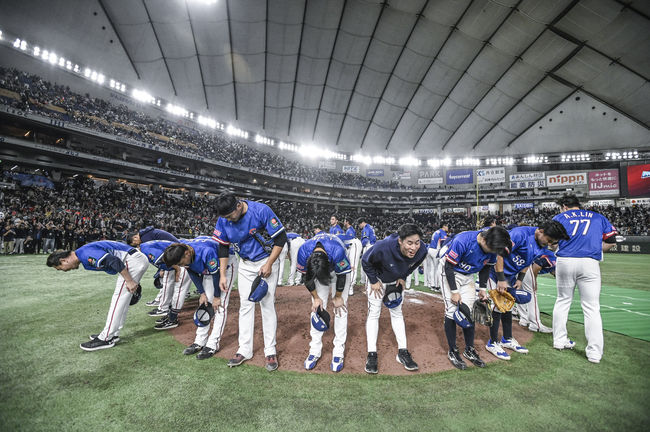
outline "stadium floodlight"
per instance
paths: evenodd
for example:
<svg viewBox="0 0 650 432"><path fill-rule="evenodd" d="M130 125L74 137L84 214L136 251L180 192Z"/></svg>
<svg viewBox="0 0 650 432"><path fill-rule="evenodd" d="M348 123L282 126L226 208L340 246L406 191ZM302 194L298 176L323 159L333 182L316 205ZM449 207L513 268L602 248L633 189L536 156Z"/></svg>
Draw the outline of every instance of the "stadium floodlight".
<svg viewBox="0 0 650 432"><path fill-rule="evenodd" d="M456 161L456 166L480 166L480 159L466 157L468 158L464 158L458 159Z"/></svg>
<svg viewBox="0 0 650 432"><path fill-rule="evenodd" d="M47 50L43 50L41 54L41 59L47 61L49 58L49 51Z"/></svg>
<svg viewBox="0 0 650 432"><path fill-rule="evenodd" d="M109 87L111 88L115 88L115 80L111 79L110 79L109 83Z"/></svg>
<svg viewBox="0 0 650 432"><path fill-rule="evenodd" d="M4 39L3 38L2 36L3 34L2 30L0 30L0 40Z"/></svg>
<svg viewBox="0 0 650 432"><path fill-rule="evenodd" d="M61 67L65 67L65 59L66 58L60 57L58 62L58 66Z"/></svg>
<svg viewBox="0 0 650 432"><path fill-rule="evenodd" d="M36 46L35 46L33 50L33 54L35 57L39 57L40 55L40 51L41 51L40 47Z"/></svg>
<svg viewBox="0 0 650 432"><path fill-rule="evenodd" d="M105 80L105 78L103 74L98 74L97 78L97 82L100 84L103 84Z"/></svg>
<svg viewBox="0 0 650 432"><path fill-rule="evenodd" d="M133 89L131 95L132 97L138 101L143 102L149 102L152 98L152 96L147 92L143 90L135 89Z"/></svg>
<svg viewBox="0 0 650 432"><path fill-rule="evenodd" d="M51 64L56 64L58 59L58 57L54 52L50 52L49 57L48 59Z"/></svg>
<svg viewBox="0 0 650 432"><path fill-rule="evenodd" d="M78 64L75 64L73 70L74 72L79 73L80 69L80 68Z"/></svg>
<svg viewBox="0 0 650 432"><path fill-rule="evenodd" d="M90 77L92 73L91 69L87 68L85 68L83 73L86 78L90 78Z"/></svg>
<svg viewBox="0 0 650 432"><path fill-rule="evenodd" d="M399 165L406 166L419 166L420 164L420 160L416 158L412 157L403 157L399 159Z"/></svg>

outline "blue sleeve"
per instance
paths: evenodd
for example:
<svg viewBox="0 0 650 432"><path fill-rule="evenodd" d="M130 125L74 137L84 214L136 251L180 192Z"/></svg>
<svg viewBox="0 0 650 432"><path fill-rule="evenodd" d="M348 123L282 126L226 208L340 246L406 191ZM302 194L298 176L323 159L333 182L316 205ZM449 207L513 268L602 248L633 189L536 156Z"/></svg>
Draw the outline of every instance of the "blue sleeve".
<svg viewBox="0 0 650 432"><path fill-rule="evenodd" d="M223 245L230 245L230 242L228 238L227 234L225 230L225 225L226 219L219 217L216 224L213 232L212 239Z"/></svg>
<svg viewBox="0 0 650 432"><path fill-rule="evenodd" d="M263 210L260 216L265 225L265 228L268 234L273 238L279 233L284 230L284 227L270 207L264 205Z"/></svg>
<svg viewBox="0 0 650 432"><path fill-rule="evenodd" d="M192 281L196 287L199 293L202 294L204 293L204 289L202 281L202 276L195 273L195 272L188 269L187 273Z"/></svg>
<svg viewBox="0 0 650 432"><path fill-rule="evenodd" d="M121 272L125 267L124 263L116 257L112 255L108 254L101 262L101 264L97 267L99 268L106 271L106 270L117 273Z"/></svg>
<svg viewBox="0 0 650 432"><path fill-rule="evenodd" d="M370 240L372 244L373 244L377 241L374 230L372 228L370 231Z"/></svg>
<svg viewBox="0 0 650 432"><path fill-rule="evenodd" d="M348 273L352 271L351 266L344 249L337 249L332 257L332 259L334 266L334 270L337 275L344 274Z"/></svg>
<svg viewBox="0 0 650 432"><path fill-rule="evenodd" d="M449 247L445 256L447 261L451 262L455 266L461 262L466 250L464 242L460 241L462 239L458 238L458 241L452 241Z"/></svg>
<svg viewBox="0 0 650 432"><path fill-rule="evenodd" d="M305 250L301 247L298 252L296 268L300 273L305 273L306 271L306 264L307 258Z"/></svg>
<svg viewBox="0 0 650 432"><path fill-rule="evenodd" d="M379 251L377 247L373 247L365 253L362 257L362 267L368 278L371 284L377 283L379 281L378 277L377 272L373 265L376 261L376 256L379 255Z"/></svg>
<svg viewBox="0 0 650 432"><path fill-rule="evenodd" d="M218 297L217 298L221 296L221 292L219 284L220 280L220 273L218 272L216 273L211 275L213 283L214 293L214 297Z"/></svg>

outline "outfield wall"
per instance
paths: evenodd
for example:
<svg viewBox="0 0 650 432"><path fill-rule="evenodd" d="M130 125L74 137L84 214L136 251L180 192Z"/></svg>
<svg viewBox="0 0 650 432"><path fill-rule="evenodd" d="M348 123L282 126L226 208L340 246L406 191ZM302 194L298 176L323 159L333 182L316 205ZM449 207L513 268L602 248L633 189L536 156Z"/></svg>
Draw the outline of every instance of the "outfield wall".
<svg viewBox="0 0 650 432"><path fill-rule="evenodd" d="M626 236L626 241L619 243L608 252L620 253L641 254L650 254L650 236Z"/></svg>

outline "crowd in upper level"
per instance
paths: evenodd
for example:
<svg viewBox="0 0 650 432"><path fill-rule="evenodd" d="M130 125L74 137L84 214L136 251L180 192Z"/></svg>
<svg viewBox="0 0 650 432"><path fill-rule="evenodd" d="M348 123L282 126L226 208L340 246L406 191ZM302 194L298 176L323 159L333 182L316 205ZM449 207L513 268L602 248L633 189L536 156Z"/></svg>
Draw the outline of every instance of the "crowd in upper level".
<svg viewBox="0 0 650 432"><path fill-rule="evenodd" d="M395 181L385 181L356 174L343 173L315 168L277 154L256 149L251 145L243 144L219 131L215 131L199 126L191 127L189 122L172 121L162 117L153 117L143 112L136 111L124 105L76 93L68 87L49 82L35 75L13 69L0 67L0 98L0 102L18 109L37 113L64 121L73 123L111 135L128 138L144 143L172 150L177 150L246 168L260 168L296 181L312 181L337 186L352 186L373 189L383 188L398 189L411 189Z"/></svg>

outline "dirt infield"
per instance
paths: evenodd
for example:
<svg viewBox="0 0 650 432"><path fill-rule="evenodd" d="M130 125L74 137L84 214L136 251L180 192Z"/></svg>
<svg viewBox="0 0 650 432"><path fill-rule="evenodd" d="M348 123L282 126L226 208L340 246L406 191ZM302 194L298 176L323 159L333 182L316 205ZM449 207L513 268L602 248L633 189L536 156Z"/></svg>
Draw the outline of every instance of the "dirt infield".
<svg viewBox="0 0 650 432"><path fill-rule="evenodd" d="M417 291L406 291L403 309L409 349L414 359L419 365L419 372L408 372L396 360L397 346L390 322L390 318L387 308L382 308L378 341L379 374L404 375L416 373L430 373L453 368L446 356L447 345L443 327L444 308L441 296ZM278 318L277 339L278 369L304 372L303 363L309 352L309 329L310 295L304 286L295 287L279 286L276 293L276 310ZM348 332L345 355L345 367L340 373L363 373L367 351L365 325L367 310L367 299L359 286L348 302ZM221 349L215 356L227 359L235 355L237 347L239 297L235 291L230 300L227 322L221 342ZM192 315L198 303L195 298L186 304L180 315L181 325L171 331L175 338L185 345L193 343L196 328L192 321ZM255 321L254 356L248 363L259 366L264 366L263 342L260 311L257 307ZM323 339L323 351L321 359L315 369L307 373L332 373L329 368L331 359L333 331L329 330ZM489 337L488 327L478 325L475 345L481 357L487 362L500 361L485 350L484 346ZM530 340L534 334L513 323L513 335L523 345ZM465 347L460 327L457 332L460 350ZM331 302L328 309L332 311ZM468 362L468 367L474 367Z"/></svg>

